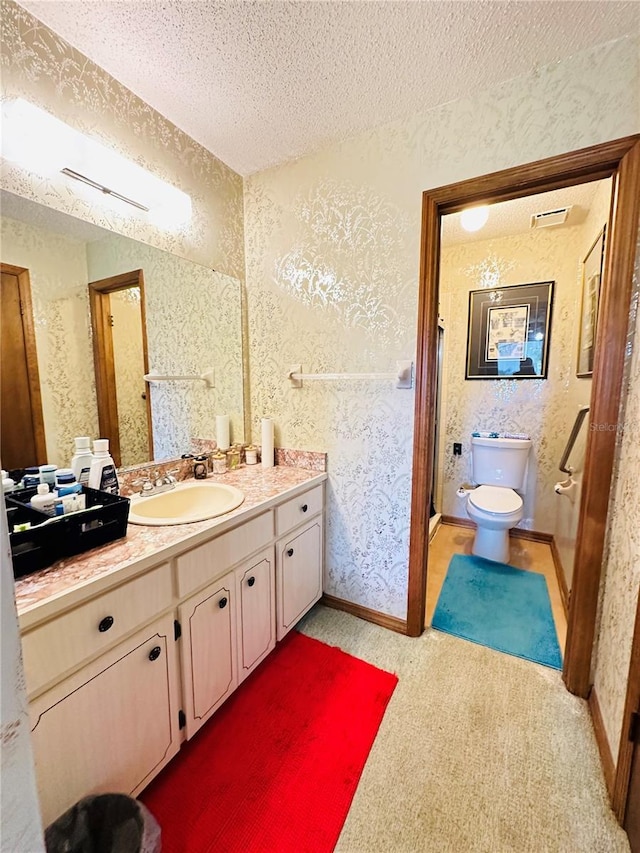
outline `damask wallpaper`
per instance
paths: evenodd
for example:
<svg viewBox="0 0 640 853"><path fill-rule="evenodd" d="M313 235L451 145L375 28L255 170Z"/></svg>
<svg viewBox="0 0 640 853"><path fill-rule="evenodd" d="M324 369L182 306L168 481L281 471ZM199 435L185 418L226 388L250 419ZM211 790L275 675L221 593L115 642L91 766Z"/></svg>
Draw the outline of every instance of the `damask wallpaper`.
<svg viewBox="0 0 640 853"><path fill-rule="evenodd" d="M349 139L312 155L247 178L245 185L245 232L252 417L253 436L259 435L259 417L275 417L277 444L328 451L327 593L404 619L406 609L413 415L413 392L395 390L389 381L306 382L302 389L290 389L285 377L290 366L300 362L306 372L389 371L397 358L414 358L422 190L636 132L640 127L638 99L638 41L627 39L597 47L493 88L478 97L463 99Z"/></svg>
<svg viewBox="0 0 640 853"><path fill-rule="evenodd" d="M3 262L29 269L33 307L36 344L46 437L47 460L34 460L34 465L48 461L67 468L74 450L74 437L80 435L98 436L98 424L87 290L88 280L86 246L84 242L57 234L36 226L3 217L1 221L1 245Z"/></svg>
<svg viewBox="0 0 640 853"><path fill-rule="evenodd" d="M629 324L625 386L626 396L621 407L619 438L619 453L612 486L608 530L608 543L606 548L601 587L602 599L593 678L612 754L616 762L620 743L635 618L640 586L640 529L637 522L640 517L640 441L638 435L640 420L640 235L639 230L634 275L634 292Z"/></svg>
<svg viewBox="0 0 640 853"><path fill-rule="evenodd" d="M126 204L121 212L106 208L100 195L80 197L64 176L45 180L4 162L1 175L2 187L24 197L193 260L239 279L244 275L243 217L243 182L241 177L96 65L11 0L0 0L1 30L0 61L2 98L23 97L79 130L91 135L192 197L193 217L184 229L172 232L156 227Z"/></svg>
<svg viewBox="0 0 640 853"><path fill-rule="evenodd" d="M121 459L120 463L122 467L134 465L149 458L149 450L146 405L143 395L147 389L143 380L144 370L140 300L140 291L138 287L110 294L110 306L113 319L112 328L114 362Z"/></svg>

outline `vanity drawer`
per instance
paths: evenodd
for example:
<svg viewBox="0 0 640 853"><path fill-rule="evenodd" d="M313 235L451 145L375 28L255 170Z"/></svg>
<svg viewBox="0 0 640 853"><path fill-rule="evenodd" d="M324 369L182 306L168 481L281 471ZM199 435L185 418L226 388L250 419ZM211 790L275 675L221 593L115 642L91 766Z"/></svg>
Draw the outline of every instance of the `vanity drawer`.
<svg viewBox="0 0 640 853"><path fill-rule="evenodd" d="M323 509L323 485L320 485L284 503L276 508L276 531L278 536L284 534L314 515Z"/></svg>
<svg viewBox="0 0 640 853"><path fill-rule="evenodd" d="M178 593L180 598L222 575L233 566L270 543L273 538L273 513L269 511L251 520L176 559L177 569Z"/></svg>
<svg viewBox="0 0 640 853"><path fill-rule="evenodd" d="M102 651L170 606L173 598L170 567L167 563L115 589L106 592L22 636L22 643L27 692L31 694L87 659Z"/></svg>

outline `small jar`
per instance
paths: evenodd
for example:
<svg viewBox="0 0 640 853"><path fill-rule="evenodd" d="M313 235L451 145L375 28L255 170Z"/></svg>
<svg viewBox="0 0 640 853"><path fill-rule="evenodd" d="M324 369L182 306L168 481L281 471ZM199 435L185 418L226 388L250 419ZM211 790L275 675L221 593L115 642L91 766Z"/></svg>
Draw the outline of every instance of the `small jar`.
<svg viewBox="0 0 640 853"><path fill-rule="evenodd" d="M208 460L206 455L200 455L195 457L194 462L194 479L206 479L208 471Z"/></svg>
<svg viewBox="0 0 640 853"><path fill-rule="evenodd" d="M227 470L233 470L239 467L240 461L240 452L236 446L229 448L226 455L227 463Z"/></svg>
<svg viewBox="0 0 640 853"><path fill-rule="evenodd" d="M46 464L39 467L40 477L41 483L45 483L51 487L51 491L55 483L55 473L57 470L57 466L53 464Z"/></svg>
<svg viewBox="0 0 640 853"><path fill-rule="evenodd" d="M212 466L214 474L224 474L227 469L227 462L226 455L219 451L211 455Z"/></svg>
<svg viewBox="0 0 640 853"><path fill-rule="evenodd" d="M245 461L247 465L252 465L257 464L258 460L258 455L257 447L252 445L248 445L245 449Z"/></svg>

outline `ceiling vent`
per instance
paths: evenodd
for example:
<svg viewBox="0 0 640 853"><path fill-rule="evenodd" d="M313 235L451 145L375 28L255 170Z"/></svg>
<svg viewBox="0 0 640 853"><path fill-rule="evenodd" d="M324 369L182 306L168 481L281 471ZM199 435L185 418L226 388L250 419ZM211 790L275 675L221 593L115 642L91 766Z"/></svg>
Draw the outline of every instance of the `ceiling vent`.
<svg viewBox="0 0 640 853"><path fill-rule="evenodd" d="M532 229L536 229L545 227L558 226L566 223L567 219L572 208L572 205L531 215L530 226Z"/></svg>

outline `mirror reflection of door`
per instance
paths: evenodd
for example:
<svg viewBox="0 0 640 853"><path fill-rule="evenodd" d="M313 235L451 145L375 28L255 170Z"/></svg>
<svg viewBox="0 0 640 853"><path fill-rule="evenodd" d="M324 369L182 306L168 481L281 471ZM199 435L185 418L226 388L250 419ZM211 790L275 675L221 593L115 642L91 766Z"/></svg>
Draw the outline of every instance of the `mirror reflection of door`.
<svg viewBox="0 0 640 853"><path fill-rule="evenodd" d="M117 467L126 467L137 463L144 458L153 458L153 445L151 425L150 388L143 378L148 371L143 270L138 270L90 283L89 289L92 325L98 413L100 436L109 439L111 454Z"/></svg>
<svg viewBox="0 0 640 853"><path fill-rule="evenodd" d="M1 436L0 451L3 467L8 471L46 462L45 436L30 288L29 273L27 269L2 263L1 272L1 306L0 310L1 374L0 380L1 398Z"/></svg>

